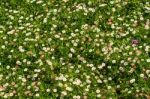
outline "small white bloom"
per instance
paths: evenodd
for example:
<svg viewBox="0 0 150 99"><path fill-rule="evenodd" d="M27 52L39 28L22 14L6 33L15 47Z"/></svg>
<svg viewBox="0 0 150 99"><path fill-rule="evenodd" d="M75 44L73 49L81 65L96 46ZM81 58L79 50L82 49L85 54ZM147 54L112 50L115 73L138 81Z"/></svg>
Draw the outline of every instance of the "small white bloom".
<svg viewBox="0 0 150 99"><path fill-rule="evenodd" d="M96 68L94 67L92 67L92 71L96 70Z"/></svg>
<svg viewBox="0 0 150 99"><path fill-rule="evenodd" d="M43 23L47 23L47 18L44 18Z"/></svg>
<svg viewBox="0 0 150 99"><path fill-rule="evenodd" d="M20 61L16 61L17 66L18 65L21 65L21 62Z"/></svg>
<svg viewBox="0 0 150 99"><path fill-rule="evenodd" d="M35 79L38 75L39 74L34 74L33 76Z"/></svg>
<svg viewBox="0 0 150 99"><path fill-rule="evenodd" d="M68 57L69 56L71 59L72 57L72 53L69 53Z"/></svg>
<svg viewBox="0 0 150 99"><path fill-rule="evenodd" d="M150 47L148 46L146 46L145 49L146 52L148 52Z"/></svg>
<svg viewBox="0 0 150 99"><path fill-rule="evenodd" d="M128 91L128 95L129 94L133 91Z"/></svg>
<svg viewBox="0 0 150 99"><path fill-rule="evenodd" d="M53 89L53 92L57 92L57 89Z"/></svg>
<svg viewBox="0 0 150 99"><path fill-rule="evenodd" d="M80 98L79 94L77 97L76 95L76 99L80 99Z"/></svg>
<svg viewBox="0 0 150 99"><path fill-rule="evenodd" d="M135 81L135 79L131 79L130 82L130 83L134 83Z"/></svg>
<svg viewBox="0 0 150 99"><path fill-rule="evenodd" d="M98 98L101 97L101 94L98 94L97 96Z"/></svg>
<svg viewBox="0 0 150 99"><path fill-rule="evenodd" d="M149 63L150 63L150 59L145 60Z"/></svg>
<svg viewBox="0 0 150 99"><path fill-rule="evenodd" d="M22 46L18 46L20 47L18 48L20 52L24 52L25 51Z"/></svg>
<svg viewBox="0 0 150 99"><path fill-rule="evenodd" d="M115 86L118 88L120 88L120 85Z"/></svg>
<svg viewBox="0 0 150 99"><path fill-rule="evenodd" d="M8 98L8 94L7 96L6 94L2 97L7 98Z"/></svg>
<svg viewBox="0 0 150 99"><path fill-rule="evenodd" d="M108 4L103 4L99 5L99 7L103 7L107 5Z"/></svg>
<svg viewBox="0 0 150 99"><path fill-rule="evenodd" d="M65 97L67 94L67 92L66 91L62 91L62 93Z"/></svg>
<svg viewBox="0 0 150 99"><path fill-rule="evenodd" d="M67 81L67 80L64 76L62 79L63 81Z"/></svg>
<svg viewBox="0 0 150 99"><path fill-rule="evenodd" d="M107 89L111 89L111 86L108 86Z"/></svg>
<svg viewBox="0 0 150 99"><path fill-rule="evenodd" d="M112 63L116 63L116 60L112 60Z"/></svg>
<svg viewBox="0 0 150 99"><path fill-rule="evenodd" d="M32 63L29 61L27 61L27 64L30 65Z"/></svg>
<svg viewBox="0 0 150 99"><path fill-rule="evenodd" d="M25 68L24 71L27 71L29 69Z"/></svg>
<svg viewBox="0 0 150 99"><path fill-rule="evenodd" d="M4 49L5 49L5 45L2 45L1 48Z"/></svg>
<svg viewBox="0 0 150 99"><path fill-rule="evenodd" d="M150 70L146 70L146 74L149 74L150 72Z"/></svg>
<svg viewBox="0 0 150 99"><path fill-rule="evenodd" d="M15 94L11 93L10 92L9 96L13 96Z"/></svg>
<svg viewBox="0 0 150 99"><path fill-rule="evenodd" d="M112 11L115 12L117 10L114 8L112 8Z"/></svg>
<svg viewBox="0 0 150 99"><path fill-rule="evenodd" d="M98 89L97 88L96 93L100 93L100 90Z"/></svg>
<svg viewBox="0 0 150 99"><path fill-rule="evenodd" d="M128 66L128 62L124 62L125 67L127 64Z"/></svg>
<svg viewBox="0 0 150 99"><path fill-rule="evenodd" d="M144 75L145 74L140 74L140 78L141 76L143 79Z"/></svg>
<svg viewBox="0 0 150 99"><path fill-rule="evenodd" d="M46 89L46 92L50 92L50 89Z"/></svg>
<svg viewBox="0 0 150 99"><path fill-rule="evenodd" d="M109 69L111 69L111 66L106 67Z"/></svg>
<svg viewBox="0 0 150 99"><path fill-rule="evenodd" d="M63 0L64 3L65 1L65 3L69 1L70 0Z"/></svg>
<svg viewBox="0 0 150 99"><path fill-rule="evenodd" d="M63 87L63 84L62 83L58 83L59 88L60 87Z"/></svg>
<svg viewBox="0 0 150 99"><path fill-rule="evenodd" d="M22 81L24 82L28 81L24 78L22 78Z"/></svg>
<svg viewBox="0 0 150 99"><path fill-rule="evenodd" d="M47 64L51 66L52 64L53 63L49 60L46 60Z"/></svg>
<svg viewBox="0 0 150 99"><path fill-rule="evenodd" d="M6 68L9 69L10 69L10 68L9 64Z"/></svg>
<svg viewBox="0 0 150 99"><path fill-rule="evenodd" d="M145 25L145 29L148 30L149 29L149 25Z"/></svg>
<svg viewBox="0 0 150 99"><path fill-rule="evenodd" d="M98 79L97 81L98 83L102 83L102 80Z"/></svg>
<svg viewBox="0 0 150 99"><path fill-rule="evenodd" d="M111 76L110 78L109 76L108 80L112 80Z"/></svg>
<svg viewBox="0 0 150 99"><path fill-rule="evenodd" d="M39 97L39 96L38 92L35 96L38 97Z"/></svg>
<svg viewBox="0 0 150 99"><path fill-rule="evenodd" d="M74 90L70 87L66 87L66 90L70 91Z"/></svg>
<svg viewBox="0 0 150 99"><path fill-rule="evenodd" d="M82 84L80 83L82 82L78 79L76 79L73 83L73 84L78 85Z"/></svg>
<svg viewBox="0 0 150 99"><path fill-rule="evenodd" d="M69 50L73 53L75 53L75 50L72 48Z"/></svg>
<svg viewBox="0 0 150 99"><path fill-rule="evenodd" d="M92 52L94 50L90 49L89 48L89 52Z"/></svg>
<svg viewBox="0 0 150 99"><path fill-rule="evenodd" d="M75 41L75 43L73 43L73 46L77 46L78 45Z"/></svg>
<svg viewBox="0 0 150 99"><path fill-rule="evenodd" d="M60 36L59 35L55 35L55 38L60 38Z"/></svg>
<svg viewBox="0 0 150 99"><path fill-rule="evenodd" d="M113 25L112 23L111 28L114 29L115 27L114 23Z"/></svg>
<svg viewBox="0 0 150 99"><path fill-rule="evenodd" d="M40 4L44 2L40 0L35 3Z"/></svg>
<svg viewBox="0 0 150 99"><path fill-rule="evenodd" d="M8 31L7 34L12 34L16 31L14 30L10 30L12 31Z"/></svg>
<svg viewBox="0 0 150 99"><path fill-rule="evenodd" d="M102 63L103 68L106 64L104 63Z"/></svg>

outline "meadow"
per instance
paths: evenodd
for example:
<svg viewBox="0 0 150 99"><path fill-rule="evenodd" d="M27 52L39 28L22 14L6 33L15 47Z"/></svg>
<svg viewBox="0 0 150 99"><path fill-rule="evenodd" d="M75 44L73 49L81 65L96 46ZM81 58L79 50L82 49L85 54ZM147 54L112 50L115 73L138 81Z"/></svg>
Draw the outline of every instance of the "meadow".
<svg viewBox="0 0 150 99"><path fill-rule="evenodd" d="M0 0L0 99L6 98L11 99L150 99L150 0Z"/></svg>

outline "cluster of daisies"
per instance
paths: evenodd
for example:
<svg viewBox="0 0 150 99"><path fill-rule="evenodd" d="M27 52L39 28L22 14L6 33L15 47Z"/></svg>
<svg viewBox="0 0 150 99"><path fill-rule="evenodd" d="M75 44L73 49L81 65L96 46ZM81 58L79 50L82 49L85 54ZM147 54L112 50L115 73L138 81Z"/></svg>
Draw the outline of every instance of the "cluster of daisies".
<svg viewBox="0 0 150 99"><path fill-rule="evenodd" d="M35 98L46 99L125 99L131 99L150 98L150 0L1 0L0 3L0 98L12 98L31 99Z"/></svg>

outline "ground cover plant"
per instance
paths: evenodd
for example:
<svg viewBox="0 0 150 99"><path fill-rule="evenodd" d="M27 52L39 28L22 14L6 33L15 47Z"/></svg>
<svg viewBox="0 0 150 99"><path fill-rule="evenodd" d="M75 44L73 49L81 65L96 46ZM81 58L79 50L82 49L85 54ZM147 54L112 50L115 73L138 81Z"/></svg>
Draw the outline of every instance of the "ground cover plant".
<svg viewBox="0 0 150 99"><path fill-rule="evenodd" d="M150 99L150 24L150 0L0 0L0 98L21 99L100 99Z"/></svg>

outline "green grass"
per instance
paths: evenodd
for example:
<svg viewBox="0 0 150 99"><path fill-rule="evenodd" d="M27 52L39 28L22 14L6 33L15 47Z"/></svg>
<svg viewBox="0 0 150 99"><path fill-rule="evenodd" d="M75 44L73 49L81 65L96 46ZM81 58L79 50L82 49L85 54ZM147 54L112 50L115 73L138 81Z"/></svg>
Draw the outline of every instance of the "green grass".
<svg viewBox="0 0 150 99"><path fill-rule="evenodd" d="M39 98L42 99L135 99L149 99L150 95L150 38L150 0L73 0L0 0L0 98L27 99Z"/></svg>

